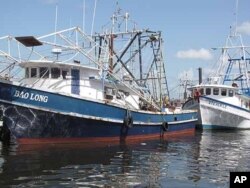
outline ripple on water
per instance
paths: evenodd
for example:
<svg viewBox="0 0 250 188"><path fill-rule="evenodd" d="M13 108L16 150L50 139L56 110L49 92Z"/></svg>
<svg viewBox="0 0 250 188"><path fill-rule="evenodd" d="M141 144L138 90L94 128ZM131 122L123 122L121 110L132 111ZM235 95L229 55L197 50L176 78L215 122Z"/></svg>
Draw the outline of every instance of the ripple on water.
<svg viewBox="0 0 250 188"><path fill-rule="evenodd" d="M53 146L40 149L21 149L17 145L7 146L0 145L0 187L7 185L12 185L12 187L106 187L192 187L228 187L229 171L249 171L250 167L250 148L249 143L250 131L238 132L223 132L205 131L199 132L193 137L174 140L163 141L159 140L145 142L131 145L96 148L86 148L79 146L70 145L66 146Z"/></svg>

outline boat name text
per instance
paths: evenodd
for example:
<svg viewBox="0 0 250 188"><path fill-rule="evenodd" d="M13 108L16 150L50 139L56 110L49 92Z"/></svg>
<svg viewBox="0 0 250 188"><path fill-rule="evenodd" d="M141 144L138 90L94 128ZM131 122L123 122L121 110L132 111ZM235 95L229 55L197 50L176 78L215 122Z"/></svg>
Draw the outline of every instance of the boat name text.
<svg viewBox="0 0 250 188"><path fill-rule="evenodd" d="M209 99L209 104L220 107L226 109L227 107L227 105L217 102L210 100Z"/></svg>
<svg viewBox="0 0 250 188"><path fill-rule="evenodd" d="M47 103L48 101L48 96L39 94L31 93L22 91L16 90L14 94L14 97L16 97L24 99L28 99L33 101L37 101Z"/></svg>

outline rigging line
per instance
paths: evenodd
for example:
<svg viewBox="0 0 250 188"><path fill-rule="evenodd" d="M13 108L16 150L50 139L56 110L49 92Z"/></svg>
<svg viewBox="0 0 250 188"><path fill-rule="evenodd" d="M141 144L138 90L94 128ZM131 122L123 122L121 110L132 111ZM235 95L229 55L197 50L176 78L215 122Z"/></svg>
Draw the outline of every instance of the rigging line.
<svg viewBox="0 0 250 188"><path fill-rule="evenodd" d="M86 7L85 0L83 0L83 15L81 16L83 16L82 20L83 18L83 22L82 25L83 23L82 27L82 31L85 32L85 23L86 11Z"/></svg>
<svg viewBox="0 0 250 188"><path fill-rule="evenodd" d="M93 31L95 19L96 10L97 0L95 0L94 8L92 21L91 34L91 38L93 34Z"/></svg>
<svg viewBox="0 0 250 188"><path fill-rule="evenodd" d="M15 61L8 66L2 70L1 69L0 74L9 69L9 67L10 69L12 65L13 66L18 62L16 61Z"/></svg>
<svg viewBox="0 0 250 188"><path fill-rule="evenodd" d="M134 109L135 109L133 105L131 104L126 100L124 95L121 95L121 97L123 100L125 104L127 110L132 110L131 105L133 108ZM116 84L113 82L110 84L114 86L115 89L116 87L116 96L118 91L119 93L119 88L117 86L117 84ZM131 97L135 100L133 96L131 94Z"/></svg>
<svg viewBox="0 0 250 188"><path fill-rule="evenodd" d="M179 88L179 84L175 86L168 91L172 92L174 91L174 90Z"/></svg>
<svg viewBox="0 0 250 188"><path fill-rule="evenodd" d="M238 0L236 0L236 4L235 17L235 35L237 35L237 26L238 22L237 24L238 20Z"/></svg>
<svg viewBox="0 0 250 188"><path fill-rule="evenodd" d="M57 27L58 13L58 6L56 3L56 9L55 22L55 34L57 31ZM56 34L54 38L54 42L56 45Z"/></svg>

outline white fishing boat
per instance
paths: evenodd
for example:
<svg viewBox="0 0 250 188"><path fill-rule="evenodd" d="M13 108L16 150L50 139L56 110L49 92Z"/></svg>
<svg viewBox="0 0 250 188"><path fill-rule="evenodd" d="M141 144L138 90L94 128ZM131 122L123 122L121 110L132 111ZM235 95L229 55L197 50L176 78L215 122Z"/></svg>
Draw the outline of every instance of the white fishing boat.
<svg viewBox="0 0 250 188"><path fill-rule="evenodd" d="M226 46L219 48L222 52L218 62L218 68L210 78L205 83L201 83L195 86L190 88L191 92L191 98L186 101L183 106L183 109L198 109L199 113L199 127L206 129L250 129L250 74L249 67L250 63L249 52L249 46L244 45L241 35L236 30L227 37Z"/></svg>

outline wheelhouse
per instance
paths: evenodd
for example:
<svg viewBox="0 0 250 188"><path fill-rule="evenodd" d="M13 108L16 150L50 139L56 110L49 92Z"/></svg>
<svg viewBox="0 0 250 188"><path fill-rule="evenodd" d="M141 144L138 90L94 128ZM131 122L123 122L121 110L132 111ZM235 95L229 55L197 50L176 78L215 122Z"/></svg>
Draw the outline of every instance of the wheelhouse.
<svg viewBox="0 0 250 188"><path fill-rule="evenodd" d="M200 96L205 96L214 99L224 102L239 106L246 109L250 109L250 102L249 97L247 97L239 92L237 85L233 84L232 86L220 85L200 85L190 88L191 90L192 96L195 100L196 99Z"/></svg>
<svg viewBox="0 0 250 188"><path fill-rule="evenodd" d="M46 79L48 78L53 79L57 79L61 77L61 78L66 79L66 76L69 75L70 70L67 68L49 67L26 67L25 70L25 77L26 79L31 78L41 78Z"/></svg>
<svg viewBox="0 0 250 188"><path fill-rule="evenodd" d="M20 66L25 70L25 74L23 79L21 80L22 84L29 85L33 87L40 88L47 90L51 90L64 93L78 95L79 97L83 97L96 100L99 100L120 105L131 105L134 109L139 109L139 96L133 91L125 86L118 83L114 86L115 83L110 80L103 80L99 69L92 67L87 67L79 63L78 61L73 63L54 62L50 61L31 61L20 63Z"/></svg>
<svg viewBox="0 0 250 188"><path fill-rule="evenodd" d="M51 79L64 79L71 78L72 74L72 70L79 70L81 76L80 78L89 77L94 77L99 76L99 69L92 67L88 67L81 65L77 63L65 63L61 62L43 61L30 61L28 62L24 62L20 63L20 66L25 69L25 78L28 79L32 78Z"/></svg>
<svg viewBox="0 0 250 188"><path fill-rule="evenodd" d="M233 97L237 94L238 90L238 88L229 86L219 85L201 85L191 88L192 96L202 95L200 96L206 96L223 97Z"/></svg>

